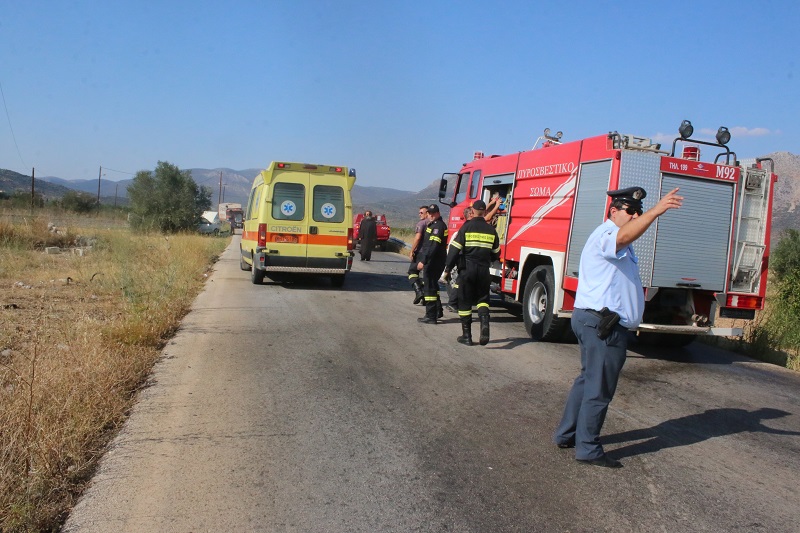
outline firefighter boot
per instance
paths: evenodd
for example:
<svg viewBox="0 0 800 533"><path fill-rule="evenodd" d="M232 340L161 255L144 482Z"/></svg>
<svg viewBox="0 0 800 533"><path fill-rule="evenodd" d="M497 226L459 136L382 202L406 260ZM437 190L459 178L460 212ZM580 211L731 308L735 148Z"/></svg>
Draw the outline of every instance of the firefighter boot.
<svg viewBox="0 0 800 533"><path fill-rule="evenodd" d="M435 300L431 299L431 300L425 302L426 312L425 316L417 319L418 321L423 323L430 324L436 324L438 323L436 315L437 311L436 304Z"/></svg>
<svg viewBox="0 0 800 533"><path fill-rule="evenodd" d="M471 332L471 319L469 320L461 320L462 330L462 335L456 338L458 342L467 346L472 346L473 342Z"/></svg>
<svg viewBox="0 0 800 533"><path fill-rule="evenodd" d="M484 313L479 313L480 327L480 334L479 343L483 346L489 343L490 335L490 317L488 312Z"/></svg>
<svg viewBox="0 0 800 533"><path fill-rule="evenodd" d="M413 303L415 305L419 304L423 300L424 296L423 289L423 284L421 280L417 279L411 284L415 292L415 297Z"/></svg>
<svg viewBox="0 0 800 533"><path fill-rule="evenodd" d="M436 305L436 313L437 319L439 318L443 318L444 315L441 301L437 296Z"/></svg>

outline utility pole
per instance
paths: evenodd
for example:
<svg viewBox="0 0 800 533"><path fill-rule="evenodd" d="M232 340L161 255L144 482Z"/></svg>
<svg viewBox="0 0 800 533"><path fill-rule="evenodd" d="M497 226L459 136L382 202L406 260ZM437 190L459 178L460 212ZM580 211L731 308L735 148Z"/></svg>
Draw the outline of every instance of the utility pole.
<svg viewBox="0 0 800 533"><path fill-rule="evenodd" d="M98 177L98 186L97 199L97 203L98 211L100 208L100 193L101 181L102 171L102 167L101 165L99 170Z"/></svg>
<svg viewBox="0 0 800 533"><path fill-rule="evenodd" d="M218 205L222 202L221 197L222 199L222 171L220 171L219 174L219 186L218 201Z"/></svg>
<svg viewBox="0 0 800 533"><path fill-rule="evenodd" d="M32 167L31 184L31 215L33 214L35 199L35 167Z"/></svg>
<svg viewBox="0 0 800 533"><path fill-rule="evenodd" d="M221 195L222 200L220 201L224 202L225 198L225 191L226 185L223 185L222 188L222 197Z"/></svg>
<svg viewBox="0 0 800 533"><path fill-rule="evenodd" d="M116 210L117 204L118 186L118 182L115 187L114 207Z"/></svg>

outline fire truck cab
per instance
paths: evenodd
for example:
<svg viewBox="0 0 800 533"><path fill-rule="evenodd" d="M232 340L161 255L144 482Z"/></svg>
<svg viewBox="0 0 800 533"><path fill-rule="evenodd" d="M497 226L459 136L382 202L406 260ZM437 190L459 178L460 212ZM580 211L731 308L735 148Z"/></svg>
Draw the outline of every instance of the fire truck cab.
<svg viewBox="0 0 800 533"><path fill-rule="evenodd" d="M505 155L484 156L480 151L456 173L444 173L440 184L439 201L450 206L450 235L461 226L463 209L479 198L492 208L492 198L501 203L493 220L501 242L501 259L491 268L494 292L522 304L525 328L534 340L557 341L570 337L569 319L574 307L581 251L590 233L606 219L610 201L605 191L641 185L648 192L643 209L652 208L662 195L677 187L684 199L682 208L664 213L633 246L637 254L646 302L643 321L637 332L678 344L689 342L697 335L741 335L741 328L714 328L715 316L750 319L764 306L773 192L777 179L771 159L738 160L726 145L731 138L726 128L720 128L716 142L693 139L691 122L684 121L669 151L649 139L615 132L572 142L562 142L561 131L552 136L547 129L531 150ZM700 146L710 146L716 154L712 161L700 161Z"/></svg>

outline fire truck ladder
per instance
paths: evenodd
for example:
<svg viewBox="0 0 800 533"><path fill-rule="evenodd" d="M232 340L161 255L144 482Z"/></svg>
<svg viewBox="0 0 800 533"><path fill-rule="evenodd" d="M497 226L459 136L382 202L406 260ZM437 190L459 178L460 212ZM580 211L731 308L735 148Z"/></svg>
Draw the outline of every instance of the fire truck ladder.
<svg viewBox="0 0 800 533"><path fill-rule="evenodd" d="M744 176L742 180L743 190L740 199L736 226L737 230L735 258L732 273L732 291L737 291L753 293L760 278L762 260L766 249L765 243L766 223L768 204L768 190L770 182L765 169L756 169L754 165L743 165Z"/></svg>

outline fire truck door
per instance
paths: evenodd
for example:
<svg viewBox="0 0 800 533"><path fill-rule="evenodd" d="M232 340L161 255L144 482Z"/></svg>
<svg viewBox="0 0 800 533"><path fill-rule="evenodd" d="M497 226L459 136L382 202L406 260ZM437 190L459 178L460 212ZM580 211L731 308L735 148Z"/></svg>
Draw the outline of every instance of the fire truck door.
<svg viewBox="0 0 800 533"><path fill-rule="evenodd" d="M494 196L498 196L498 199L501 203L501 210L497 212L491 223L497 228L496 229L501 244L505 244L506 236L506 231L510 214L511 206L509 201L512 196L512 192L515 173L510 173L501 175L487 176L484 178L481 198L488 206Z"/></svg>
<svg viewBox="0 0 800 533"><path fill-rule="evenodd" d="M608 197L606 193L609 185L612 164L611 160L582 163L581 165L576 192L570 235L567 264L565 275L578 278L580 255L591 232L605 220L607 201Z"/></svg>

